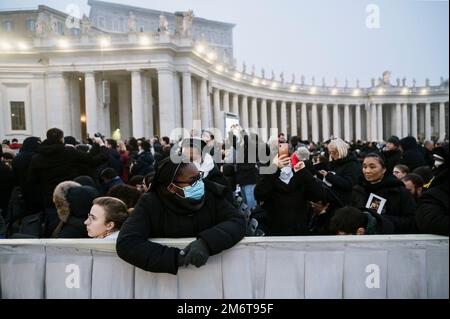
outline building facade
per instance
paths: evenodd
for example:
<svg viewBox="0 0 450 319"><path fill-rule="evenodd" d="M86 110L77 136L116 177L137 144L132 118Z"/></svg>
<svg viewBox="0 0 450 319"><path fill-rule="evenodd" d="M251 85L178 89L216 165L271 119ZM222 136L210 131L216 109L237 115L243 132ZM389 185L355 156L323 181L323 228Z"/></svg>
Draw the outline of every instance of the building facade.
<svg viewBox="0 0 450 319"><path fill-rule="evenodd" d="M179 12L172 15L156 11L90 0L91 9L90 18L84 16L81 21L75 21L63 13L44 6L32 11L0 11L0 22L3 28L0 46L0 136L8 138L16 137L22 139L28 136L44 136L47 129L58 126L68 135L84 138L97 132L110 136L120 131L121 138L160 136L168 135L177 140L183 128L188 133L191 129L216 128L223 133L225 116L229 113L238 114L242 128L258 132L264 140L278 131L316 142L327 140L331 136L351 140L382 141L393 135L444 140L448 135L448 110L449 90L448 81L441 80L439 85L431 85L429 81L419 87L414 80L408 85L405 79L391 83L390 73L386 72L368 88L344 85L308 82L302 77L298 83L294 77L286 82L283 75L256 74L254 68L248 72L246 65L238 69L233 58L232 25L193 17L192 12Z"/></svg>

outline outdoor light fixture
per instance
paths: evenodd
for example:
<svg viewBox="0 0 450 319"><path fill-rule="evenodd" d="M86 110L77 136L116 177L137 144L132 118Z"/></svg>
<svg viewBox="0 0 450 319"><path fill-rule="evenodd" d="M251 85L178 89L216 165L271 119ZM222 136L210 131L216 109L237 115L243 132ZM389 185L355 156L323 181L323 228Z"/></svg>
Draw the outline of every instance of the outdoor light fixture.
<svg viewBox="0 0 450 319"><path fill-rule="evenodd" d="M21 50L27 50L29 48L27 44L24 42L18 42L17 45L18 49Z"/></svg>
<svg viewBox="0 0 450 319"><path fill-rule="evenodd" d="M66 49L70 47L68 46L70 46L68 41L64 39L60 39L58 42L58 47L62 49Z"/></svg>
<svg viewBox="0 0 450 319"><path fill-rule="evenodd" d="M8 42L2 42L1 44L1 48L4 50L11 50L12 48L11 44Z"/></svg>
<svg viewBox="0 0 450 319"><path fill-rule="evenodd" d="M408 88L404 88L402 91L402 94L406 95L409 94L409 89Z"/></svg>
<svg viewBox="0 0 450 319"><path fill-rule="evenodd" d="M216 55L212 50L207 56L209 60L213 61L216 60L217 56Z"/></svg>
<svg viewBox="0 0 450 319"><path fill-rule="evenodd" d="M241 79L242 78L242 74L240 72L236 72L235 74L235 78L237 79Z"/></svg>
<svg viewBox="0 0 450 319"><path fill-rule="evenodd" d="M205 51L205 47L201 44L198 44L196 47L196 51L200 54L201 54Z"/></svg>
<svg viewBox="0 0 450 319"><path fill-rule="evenodd" d="M222 65L218 65L217 64L216 69L218 72L223 72L224 71L224 67Z"/></svg>
<svg viewBox="0 0 450 319"><path fill-rule="evenodd" d="M99 43L101 47L106 47L110 46L110 40L106 38L100 38Z"/></svg>
<svg viewBox="0 0 450 319"><path fill-rule="evenodd" d="M146 46L150 45L151 43L150 38L147 36L141 36L139 40L140 44Z"/></svg>
<svg viewBox="0 0 450 319"><path fill-rule="evenodd" d="M337 95L338 91L335 87L334 90L333 88L331 92L333 95Z"/></svg>
<svg viewBox="0 0 450 319"><path fill-rule="evenodd" d="M427 95L428 93L428 89L425 88L421 90L421 94L423 95Z"/></svg>
<svg viewBox="0 0 450 319"><path fill-rule="evenodd" d="M316 94L317 92L317 88L316 87L312 87L310 90L310 94Z"/></svg>
<svg viewBox="0 0 450 319"><path fill-rule="evenodd" d="M385 94L384 93L384 90L381 88L378 89L378 94L381 95Z"/></svg>
<svg viewBox="0 0 450 319"><path fill-rule="evenodd" d="M358 96L360 94L360 90L359 89L355 89L353 93L353 95Z"/></svg>

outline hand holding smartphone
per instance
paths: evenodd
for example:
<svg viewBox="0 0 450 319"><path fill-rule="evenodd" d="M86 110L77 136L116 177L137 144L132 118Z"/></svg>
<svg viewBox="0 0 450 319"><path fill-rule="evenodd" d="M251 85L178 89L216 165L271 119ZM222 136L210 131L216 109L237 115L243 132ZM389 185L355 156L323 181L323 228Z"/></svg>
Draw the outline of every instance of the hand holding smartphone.
<svg viewBox="0 0 450 319"><path fill-rule="evenodd" d="M288 157L289 157L289 144L287 143L280 143L279 146L278 154L278 158L281 159Z"/></svg>

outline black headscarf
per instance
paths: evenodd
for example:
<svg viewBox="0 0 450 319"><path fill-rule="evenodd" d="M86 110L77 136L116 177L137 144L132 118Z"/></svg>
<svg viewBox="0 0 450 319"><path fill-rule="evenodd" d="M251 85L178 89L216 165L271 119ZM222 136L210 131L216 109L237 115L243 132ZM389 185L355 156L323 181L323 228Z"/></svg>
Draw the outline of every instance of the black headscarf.
<svg viewBox="0 0 450 319"><path fill-rule="evenodd" d="M205 200L205 195L201 200L197 200L182 198L168 191L167 188L172 182L178 173L181 167L186 164L181 163L179 164L172 162L170 158L167 158L160 162L151 186L148 192L156 192L163 203L165 207L178 214L191 214L203 207Z"/></svg>

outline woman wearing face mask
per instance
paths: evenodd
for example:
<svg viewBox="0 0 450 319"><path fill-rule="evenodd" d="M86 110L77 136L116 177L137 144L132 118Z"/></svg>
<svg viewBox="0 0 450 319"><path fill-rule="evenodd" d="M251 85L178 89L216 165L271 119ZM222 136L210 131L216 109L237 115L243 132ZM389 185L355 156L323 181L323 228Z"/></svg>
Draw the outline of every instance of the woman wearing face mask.
<svg viewBox="0 0 450 319"><path fill-rule="evenodd" d="M181 146L182 147L181 154L185 161L192 162L197 168L201 175L202 179L210 181L218 184L225 188L225 197L230 203L234 204L234 200L230 184L223 174L218 168L212 156L208 153L206 148L207 144L202 140L193 138L189 138L182 141Z"/></svg>
<svg viewBox="0 0 450 319"><path fill-rule="evenodd" d="M87 219L84 221L89 237L99 239L116 239L118 236L120 228L128 217L128 212L127 207L124 202L116 198L108 197L102 197L94 200L93 205Z"/></svg>
<svg viewBox="0 0 450 319"><path fill-rule="evenodd" d="M131 264L144 270L157 273L167 273L176 275L179 267L191 264L200 267L206 263L210 255L215 255L234 246L244 237L246 230L245 218L233 206L223 199L223 189L217 188L215 183L203 181L196 166L191 163L174 164L169 157L160 163L149 191L143 195L134 210L121 229L116 246L119 257ZM150 238L191 238L198 238L182 250L162 245L148 240Z"/></svg>
<svg viewBox="0 0 450 319"><path fill-rule="evenodd" d="M416 230L414 220L416 205L413 197L405 187L402 181L390 174L388 174L384 160L377 154L372 153L366 156L363 163L363 174L358 183L353 189L352 196L352 206L363 210L367 210L367 203L372 194L381 197L386 200L384 206L379 209L378 213L380 213L394 224L394 232L397 234L405 234L412 233Z"/></svg>

